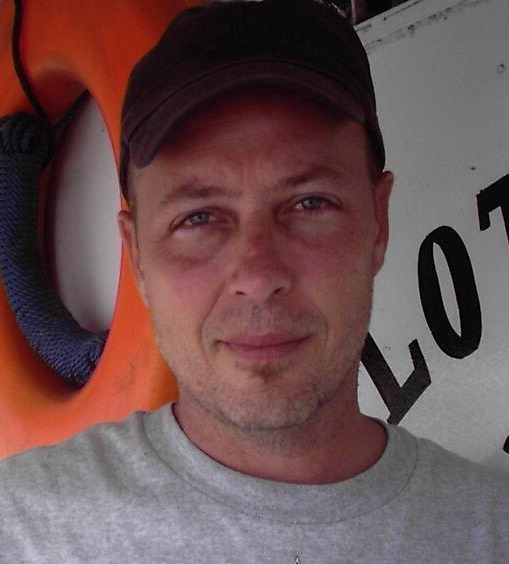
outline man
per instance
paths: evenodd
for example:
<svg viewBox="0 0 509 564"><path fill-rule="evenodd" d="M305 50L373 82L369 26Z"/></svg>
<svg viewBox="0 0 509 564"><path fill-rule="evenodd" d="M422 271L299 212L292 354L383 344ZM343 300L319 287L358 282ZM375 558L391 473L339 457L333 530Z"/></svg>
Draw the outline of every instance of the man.
<svg viewBox="0 0 509 564"><path fill-rule="evenodd" d="M150 310L159 345L179 384L179 401L152 414L136 414L120 425L100 425L57 447L26 453L2 464L0 472L3 562L236 562L271 563L406 562L505 562L509 561L508 486L474 465L408 433L361 414L357 400L357 374L362 347L368 330L373 279L382 265L388 236L388 202L394 177L384 169L385 156L367 58L355 33L333 7L315 0L264 0L260 2L213 3L183 13L136 68L128 86L123 113L121 179L131 210L119 214L119 225L141 295Z"/></svg>

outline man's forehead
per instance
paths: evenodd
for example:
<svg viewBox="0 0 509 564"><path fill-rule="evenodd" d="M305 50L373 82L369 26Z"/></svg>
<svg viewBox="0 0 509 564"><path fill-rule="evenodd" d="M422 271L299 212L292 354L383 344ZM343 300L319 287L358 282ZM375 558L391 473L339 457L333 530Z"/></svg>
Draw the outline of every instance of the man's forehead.
<svg viewBox="0 0 509 564"><path fill-rule="evenodd" d="M169 180L160 188L158 205L165 207L174 205L176 202L183 201L203 200L221 198L225 198L238 201L242 194L237 185L233 188L225 184L218 183L214 184L207 183L199 176L195 175L182 181L179 179ZM279 177L274 179L273 183L267 186L268 190L284 193L293 189L310 184L327 183L334 182L348 186L348 177L341 168L332 167L321 163L310 163L299 172L290 174L281 173Z"/></svg>
<svg viewBox="0 0 509 564"><path fill-rule="evenodd" d="M310 95L303 94L287 88L261 85L247 87L226 93L196 108L179 122L172 132L171 136L166 139L160 151L164 152L168 147L175 146L185 141L192 143L197 134L206 130L210 132L221 129L228 130L231 135L242 135L247 125L252 130L265 127L267 122L287 124L290 120L302 127L306 124L316 129L320 126L330 128L352 120L340 110Z"/></svg>
<svg viewBox="0 0 509 564"><path fill-rule="evenodd" d="M273 177L270 181L275 190L305 182L305 177L319 179L339 177L340 171L351 167L344 162L331 142L337 135L343 137L337 147L344 149L346 143L350 151L356 148L364 160L369 140L363 125L353 121L338 109L321 104L314 98L283 88L259 86L234 90L217 98L213 102L196 109L174 129L149 166L137 170L131 165L130 180L146 187L153 181L158 185L157 200L180 187L179 194L186 197L190 195L189 187L199 187L203 195L206 187L225 188L228 184L226 177L234 172L229 168L231 156L240 155L244 165L254 164L249 153L252 148L259 159L264 157L257 149L260 142L267 148L266 155L272 161L273 152L293 158L293 149L302 153L303 161L300 167L284 170L284 162L277 180ZM167 174L161 185L161 170ZM218 190L208 190L208 194L219 194ZM227 147L227 152L221 152L223 146Z"/></svg>

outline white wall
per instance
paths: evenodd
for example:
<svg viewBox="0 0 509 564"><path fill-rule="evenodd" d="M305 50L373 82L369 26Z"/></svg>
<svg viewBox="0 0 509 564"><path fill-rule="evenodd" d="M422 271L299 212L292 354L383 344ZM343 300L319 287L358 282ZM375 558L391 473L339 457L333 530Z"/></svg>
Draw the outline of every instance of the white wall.
<svg viewBox="0 0 509 564"><path fill-rule="evenodd" d="M387 143L388 167L395 171L397 178L391 213L392 234L386 266L377 283L372 333L399 382L403 383L413 369L407 344L417 338L429 370L431 384L418 399L402 422L404 426L472 459L509 470L509 456L502 449L509 432L509 284L508 239L500 207L490 214L491 228L480 231L476 195L509 173L509 4L504 0L453 1L421 0L407 3L358 27L369 53L378 92L381 123ZM427 235L443 225L452 227L461 237L471 262L481 309L482 333L478 348L462 359L453 358L441 350L433 337L424 317L419 291L417 267L420 246ZM442 251L435 246L435 256L445 305L452 326L459 332L458 308L449 272ZM387 418L388 411L365 373L361 380L362 403L368 411ZM468 298L466 310L473 312L473 300ZM504 189L508 206L509 186L507 181ZM454 265L463 281L467 274Z"/></svg>

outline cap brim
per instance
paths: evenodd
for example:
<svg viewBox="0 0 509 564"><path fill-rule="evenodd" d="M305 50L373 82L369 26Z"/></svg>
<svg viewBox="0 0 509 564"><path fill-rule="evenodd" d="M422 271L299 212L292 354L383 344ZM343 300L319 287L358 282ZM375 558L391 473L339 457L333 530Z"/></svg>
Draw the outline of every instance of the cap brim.
<svg viewBox="0 0 509 564"><path fill-rule="evenodd" d="M149 117L140 124L127 142L127 152L137 168L142 168L151 162L171 133L175 125L197 108L206 102L238 87L250 84L272 84L283 87L289 87L298 91L323 99L342 111L353 120L361 123L365 123L365 110L355 95L346 87L335 80L308 68L279 61L264 60L260 61L236 62L199 78L177 92L171 93Z"/></svg>

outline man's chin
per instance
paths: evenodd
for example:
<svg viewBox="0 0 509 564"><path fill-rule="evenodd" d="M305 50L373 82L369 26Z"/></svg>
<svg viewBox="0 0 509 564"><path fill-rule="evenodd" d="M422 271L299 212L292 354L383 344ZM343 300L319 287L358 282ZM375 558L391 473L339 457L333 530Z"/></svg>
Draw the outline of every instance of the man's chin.
<svg viewBox="0 0 509 564"><path fill-rule="evenodd" d="M293 431L313 419L320 406L320 402L308 397L305 401L293 400L289 398L265 398L255 397L253 401L242 398L228 403L215 406L214 410L217 417L238 431L252 435L272 434Z"/></svg>
<svg viewBox="0 0 509 564"><path fill-rule="evenodd" d="M248 363L239 361L235 363L234 368L235 375L233 376L238 380L245 379L246 386L251 387L256 387L260 386L264 388L281 384L286 376L291 380L291 375L294 369L294 362L288 361L258 362L254 362ZM256 390L263 393L264 390Z"/></svg>

